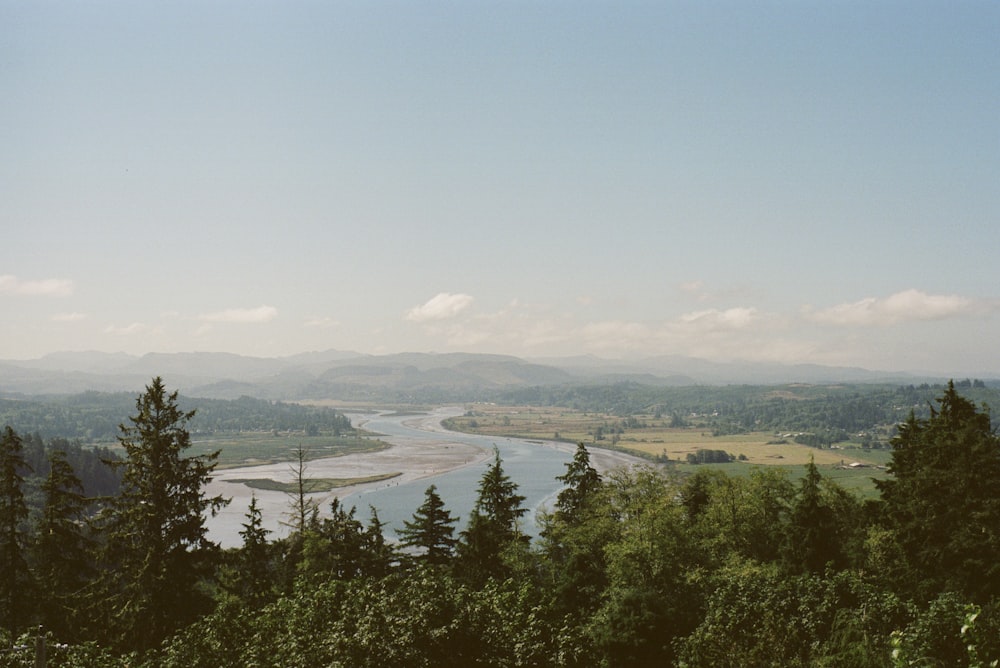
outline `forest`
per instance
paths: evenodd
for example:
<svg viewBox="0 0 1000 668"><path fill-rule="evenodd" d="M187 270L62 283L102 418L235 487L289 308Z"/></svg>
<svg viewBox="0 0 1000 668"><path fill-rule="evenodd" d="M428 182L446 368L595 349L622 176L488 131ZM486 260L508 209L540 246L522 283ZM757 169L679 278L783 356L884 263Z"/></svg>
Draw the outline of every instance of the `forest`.
<svg viewBox="0 0 1000 668"><path fill-rule="evenodd" d="M119 483L116 493L95 495L84 490L64 436L45 442L46 474L40 485L42 508L30 518L23 488L41 438L5 427L0 443L0 666L33 666L40 643L50 666L697 666L997 666L1000 652L1000 444L987 409L954 383L936 388L929 402L899 418L891 447L890 478L877 482L879 498L861 502L811 466L794 482L778 467L756 467L746 476L730 476L708 466L684 477L670 466L640 466L599 475L582 443L559 480L563 487L534 541L523 532L524 502L497 452L479 482L477 501L462 531L431 484L398 543L387 542L377 515L339 504L318 508L303 495L290 497L288 538L270 540L254 502L246 509L242 547L222 551L207 539L203 518L227 502L202 491L216 463L215 454L190 455L191 428L202 411L167 390L157 377L133 403L116 434L121 457L109 461Z"/></svg>

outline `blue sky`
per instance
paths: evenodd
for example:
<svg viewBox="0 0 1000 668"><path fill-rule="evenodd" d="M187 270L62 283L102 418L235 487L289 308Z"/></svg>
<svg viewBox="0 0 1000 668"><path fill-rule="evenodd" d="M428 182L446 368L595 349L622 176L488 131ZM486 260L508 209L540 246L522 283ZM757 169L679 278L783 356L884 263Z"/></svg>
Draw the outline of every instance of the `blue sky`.
<svg viewBox="0 0 1000 668"><path fill-rule="evenodd" d="M986 375L1000 373L1000 4L989 2L28 2L0 0L0 221L0 358L27 359L66 349L142 352L219 351L270 357L331 348L373 353L460 350L538 356L590 354L613 358L668 354Z"/></svg>

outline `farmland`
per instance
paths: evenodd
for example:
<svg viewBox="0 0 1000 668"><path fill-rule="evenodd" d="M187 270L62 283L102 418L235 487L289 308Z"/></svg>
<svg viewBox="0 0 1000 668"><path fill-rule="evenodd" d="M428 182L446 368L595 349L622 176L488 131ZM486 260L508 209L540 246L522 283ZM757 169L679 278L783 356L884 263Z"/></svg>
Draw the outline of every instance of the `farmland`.
<svg viewBox="0 0 1000 668"><path fill-rule="evenodd" d="M468 406L465 414L447 421L446 426L455 430L493 436L583 443L589 447L613 448L641 455L653 461L670 462L683 472L695 470L696 466L713 466L735 474L746 473L755 466L775 466L785 468L793 479L798 477L807 463L812 459L826 477L866 497L875 494L871 478L883 478L887 475L881 467L888 461L888 450L862 449L859 443L848 441L825 448L812 447L794 442L796 434L753 431L743 433L714 435L711 428L695 415L685 427L670 426L671 419L639 414L623 418L600 412L587 412L555 407L477 405ZM732 456L732 463L692 464L687 461L700 450L723 451Z"/></svg>

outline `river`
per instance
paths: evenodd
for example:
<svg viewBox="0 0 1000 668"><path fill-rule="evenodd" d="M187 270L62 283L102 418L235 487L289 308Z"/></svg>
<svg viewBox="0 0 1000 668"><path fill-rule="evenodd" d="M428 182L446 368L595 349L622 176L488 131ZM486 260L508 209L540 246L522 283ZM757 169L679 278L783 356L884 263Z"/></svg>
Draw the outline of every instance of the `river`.
<svg viewBox="0 0 1000 668"><path fill-rule="evenodd" d="M390 480L310 495L320 506L321 516L329 513L329 502L336 496L347 507L357 507L357 517L366 525L374 506L391 539L423 502L427 486L434 484L447 509L459 520L457 531L465 525L476 498L479 482L491 459L494 445L499 451L504 471L517 486L528 513L522 521L522 530L531 535L537 535L536 514L544 508L551 506L562 484L555 478L563 474L576 446L554 442L488 437L448 431L441 426L442 419L461 414L462 410L452 407L418 415L374 414L350 414L353 425L375 433L393 447L377 452L314 460L308 463L307 478L351 478L388 473L400 473ZM253 490L233 479L264 478L292 481L295 476L289 463L218 470L206 489L208 495L220 494L233 500L219 515L205 520L210 539L226 547L239 547L251 494L256 496L270 540L287 536L291 497L281 492ZM615 452L591 449L592 464L599 470L637 463L642 460Z"/></svg>

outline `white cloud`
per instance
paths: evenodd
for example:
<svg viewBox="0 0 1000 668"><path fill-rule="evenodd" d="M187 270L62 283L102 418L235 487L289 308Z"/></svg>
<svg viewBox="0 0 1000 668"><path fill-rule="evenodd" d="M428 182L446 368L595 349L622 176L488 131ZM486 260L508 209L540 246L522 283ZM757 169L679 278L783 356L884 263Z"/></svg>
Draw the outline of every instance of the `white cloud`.
<svg viewBox="0 0 1000 668"><path fill-rule="evenodd" d="M142 334L149 332L152 328L144 323L134 322L125 326L110 325L105 328L105 333L120 336L130 336Z"/></svg>
<svg viewBox="0 0 1000 668"><path fill-rule="evenodd" d="M264 323L272 320L277 316L278 312L276 307L263 305L255 308L235 308L202 315L200 319L206 322L225 323L251 324Z"/></svg>
<svg viewBox="0 0 1000 668"><path fill-rule="evenodd" d="M74 285L71 280L63 279L47 279L31 281L22 280L12 275L0 275L0 294L8 294L20 296L32 296L63 297L72 295L74 291Z"/></svg>
<svg viewBox="0 0 1000 668"><path fill-rule="evenodd" d="M323 329L332 329L340 326L340 322L330 317L316 317L305 320L304 326L312 328Z"/></svg>
<svg viewBox="0 0 1000 668"><path fill-rule="evenodd" d="M51 320L57 322L76 322L84 320L89 317L83 313L74 312L72 313L66 313L56 314L51 317Z"/></svg>
<svg viewBox="0 0 1000 668"><path fill-rule="evenodd" d="M893 294L885 298L870 297L851 303L844 303L817 311L805 310L805 317L815 322L836 325L869 325L884 326L910 321L938 320L981 313L996 307L977 300L957 295L932 295L915 289L911 289Z"/></svg>
<svg viewBox="0 0 1000 668"><path fill-rule="evenodd" d="M454 317L471 305L474 300L471 296L464 294L439 293L422 305L410 309L405 315L405 319L410 321L419 322L442 320Z"/></svg>
<svg viewBox="0 0 1000 668"><path fill-rule="evenodd" d="M679 320L683 323L710 330L723 329L737 329L747 327L755 320L757 313L756 309L752 307L736 307L725 310L710 309L693 312L681 315Z"/></svg>

